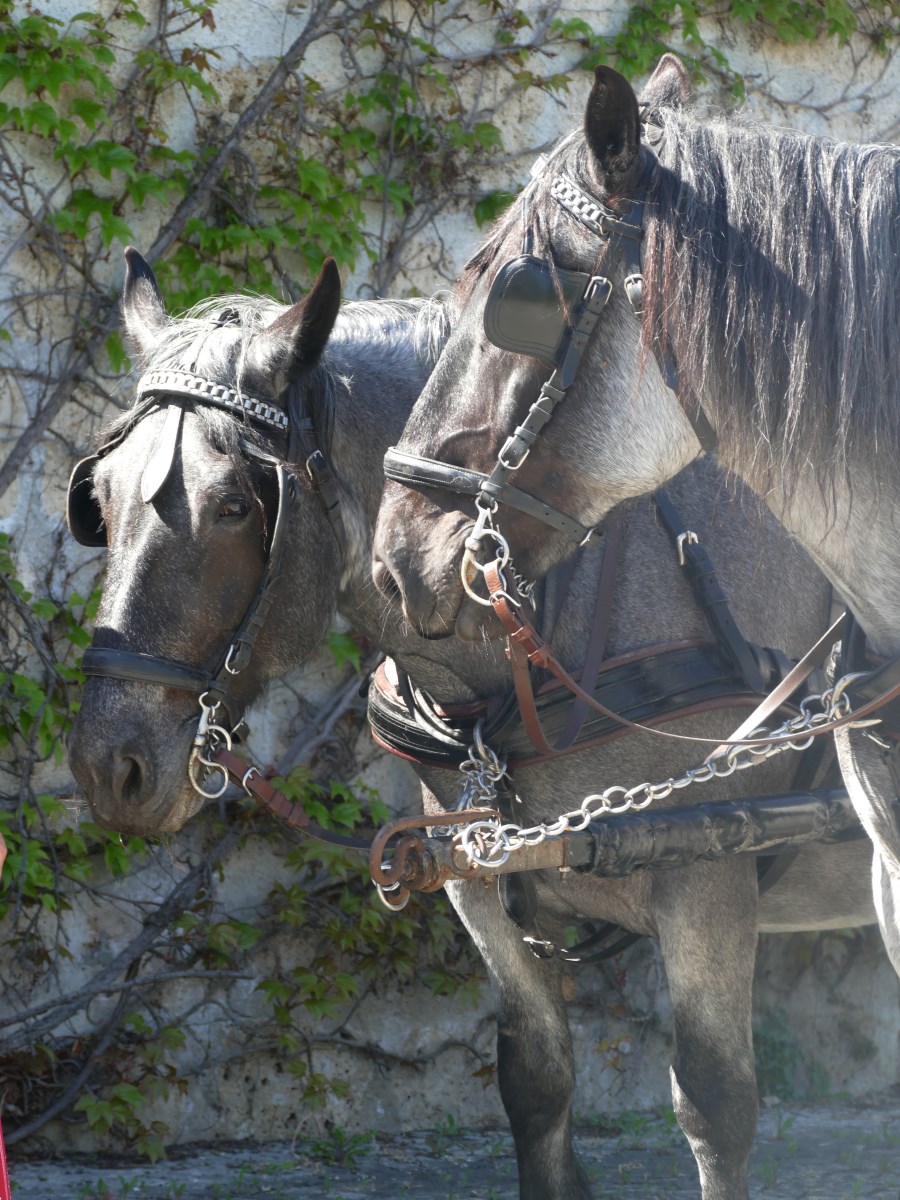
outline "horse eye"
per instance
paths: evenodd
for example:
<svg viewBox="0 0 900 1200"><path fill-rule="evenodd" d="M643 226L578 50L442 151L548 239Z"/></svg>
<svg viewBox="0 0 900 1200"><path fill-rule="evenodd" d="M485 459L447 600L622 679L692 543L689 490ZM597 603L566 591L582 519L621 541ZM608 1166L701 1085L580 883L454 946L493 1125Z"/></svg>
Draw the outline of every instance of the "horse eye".
<svg viewBox="0 0 900 1200"><path fill-rule="evenodd" d="M226 499L220 504L218 515L221 518L238 518L246 516L249 512L251 506L249 500L244 496L234 496Z"/></svg>

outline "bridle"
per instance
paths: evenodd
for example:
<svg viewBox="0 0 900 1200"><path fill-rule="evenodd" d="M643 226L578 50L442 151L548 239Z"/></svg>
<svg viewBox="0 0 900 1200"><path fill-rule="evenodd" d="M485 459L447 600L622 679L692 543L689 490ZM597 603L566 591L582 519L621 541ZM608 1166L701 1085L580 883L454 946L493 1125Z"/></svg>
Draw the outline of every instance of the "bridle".
<svg viewBox="0 0 900 1200"><path fill-rule="evenodd" d="M480 604L491 604L471 588L472 571L484 569L476 556L485 539L495 542L502 568L509 562L509 545L494 521L500 504L506 504L547 524L579 545L585 545L596 532L553 506L518 489L511 482L574 381L590 337L613 293L613 282L604 276L556 268L555 264L532 255L528 213L531 191L544 172L548 162L542 155L532 170L532 181L524 194L525 226L522 254L502 264L492 283L484 311L484 333L497 348L553 363L553 371L523 420L503 443L491 473L481 473L391 448L384 458L385 477L413 488L434 487L474 496L478 515L465 543L462 571L463 584L468 594ZM594 235L605 239L612 267L621 262L624 268L623 288L634 315L640 319L643 311L640 248L643 231L643 196L634 201L622 216L582 191L567 175L554 177L550 194L555 201ZM715 447L715 433L701 406L682 404L704 451ZM661 363L668 386L679 396L677 373L671 352L666 352ZM644 177L655 168L656 155L646 149Z"/></svg>
<svg viewBox="0 0 900 1200"><path fill-rule="evenodd" d="M240 736L242 707L233 694L234 681L249 666L259 634L276 597L275 586L280 575L292 506L303 485L281 460L243 437L240 441L242 453L275 477L277 504L258 588L212 672L172 659L124 649L90 646L83 655L82 670L86 675L141 682L190 692L198 696L201 711L189 765L189 775L193 788L207 799L222 795L230 782L226 768L212 758L219 747L231 750L233 740ZM166 412L162 431L142 476L141 493L144 503L149 503L167 480L174 460L185 402L223 408L289 440L287 460L304 462L309 482L321 502L342 556L346 542L336 482L328 462L318 444L311 418L291 419L272 399L258 399L184 370L155 370L143 375L137 386L138 400L148 402L138 410L135 420L91 455L80 460L72 471L67 494L67 524L74 538L82 545L98 547L107 545L106 530L93 487L93 474L99 460L123 442L144 417L163 408ZM215 791L204 787L204 774L216 770L223 777Z"/></svg>

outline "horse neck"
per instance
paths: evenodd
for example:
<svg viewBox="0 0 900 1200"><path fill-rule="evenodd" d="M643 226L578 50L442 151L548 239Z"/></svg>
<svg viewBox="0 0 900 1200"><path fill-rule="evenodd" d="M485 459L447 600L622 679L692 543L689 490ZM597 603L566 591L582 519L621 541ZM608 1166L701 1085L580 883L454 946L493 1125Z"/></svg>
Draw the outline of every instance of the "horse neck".
<svg viewBox="0 0 900 1200"><path fill-rule="evenodd" d="M786 495L783 485L764 496L774 514L803 546L847 602L877 653L894 656L900 653L900 498L888 486L879 487L878 455L849 464L846 479L837 479L826 495L812 468L802 473Z"/></svg>
<svg viewBox="0 0 900 1200"><path fill-rule="evenodd" d="M435 642L419 636L377 590L372 575L372 538L384 482L383 459L387 448L399 441L409 413L428 377L445 333L438 313L433 314L434 328L428 329L429 315L413 304L404 314L402 305L349 304L344 308L327 347L324 364L335 393L333 432L329 455L340 484L342 514L348 542L338 604L339 612L378 648L395 659L419 685L448 701L466 701L486 695L502 685L505 660L497 644L493 652L482 645L467 646L453 638Z"/></svg>
<svg viewBox="0 0 900 1200"><path fill-rule="evenodd" d="M387 448L399 440L410 410L429 375L445 335L440 308L419 302L351 302L343 307L328 344L321 369L333 394L332 437L325 451L337 477L341 498L341 513L347 536L341 591L341 611L357 607L362 596L373 587L371 576L372 536L384 482L383 459Z"/></svg>

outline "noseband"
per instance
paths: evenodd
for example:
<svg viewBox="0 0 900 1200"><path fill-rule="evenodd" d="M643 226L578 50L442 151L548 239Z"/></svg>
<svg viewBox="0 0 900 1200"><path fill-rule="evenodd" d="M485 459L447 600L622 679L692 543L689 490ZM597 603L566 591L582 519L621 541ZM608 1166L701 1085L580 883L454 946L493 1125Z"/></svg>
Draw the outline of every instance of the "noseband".
<svg viewBox="0 0 900 1200"><path fill-rule="evenodd" d="M531 255L528 208L531 183L524 196L526 233L522 254L504 263L493 280L484 311L484 332L489 341L500 349L552 362L554 369L523 421L503 443L490 474L477 472L390 448L384 459L385 477L413 488L434 487L474 496L479 515L466 541L462 575L466 591L481 604L491 604L472 590L469 582L473 569L484 570L475 556L486 538L496 543L501 568L509 562L509 546L493 521L501 502L538 519L583 546L596 531L512 485L510 481L524 463L538 437L574 381L590 337L613 291L611 279L583 272L557 269L554 263ZM553 179L550 197L593 234L605 240L611 265L624 264L623 288L635 316L641 319L643 281L640 252L643 229L643 196L634 201L625 215L620 215L580 189L564 174ZM711 451L716 445L715 433L700 405L681 404L704 451ZM680 398L674 358L669 350L659 353L666 384ZM656 155L645 146L645 175L656 167ZM546 168L546 158L540 157L531 172L536 181Z"/></svg>
<svg viewBox="0 0 900 1200"><path fill-rule="evenodd" d="M298 477L288 471L282 461L242 438L241 451L274 475L277 486L277 509L259 585L242 619L212 673L178 661L134 651L92 646L85 651L80 668L88 675L147 683L197 694L202 712L188 770L192 785L202 795L211 799L223 793L229 782L225 768L210 758L214 749L223 744L229 749L241 723L241 706L230 691L234 680L249 666L258 637L275 597L274 587L281 569L291 508L301 489ZM185 397L199 404L224 408L289 438L288 460L304 462L310 483L320 499L342 554L346 543L337 487L332 471L316 440L312 420L305 417L291 425L287 414L272 401L246 396L228 387L181 370L151 371L138 382L137 398L154 401L134 422L93 454L79 461L71 474L67 497L67 524L75 540L86 546L106 546L106 529L93 488L93 473L99 460L120 444L148 413L168 409L163 430L142 476L141 495L146 504L156 495L172 468ZM220 771L224 777L217 791L206 791L198 775L203 769ZM231 730L219 724L217 710L223 708Z"/></svg>

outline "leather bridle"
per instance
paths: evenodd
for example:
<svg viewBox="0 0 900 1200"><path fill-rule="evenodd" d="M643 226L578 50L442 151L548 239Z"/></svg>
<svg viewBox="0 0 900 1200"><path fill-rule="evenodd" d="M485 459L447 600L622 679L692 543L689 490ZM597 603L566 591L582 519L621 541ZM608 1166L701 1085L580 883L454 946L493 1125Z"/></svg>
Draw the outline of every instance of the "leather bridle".
<svg viewBox="0 0 900 1200"><path fill-rule="evenodd" d="M232 691L234 680L249 666L258 637L275 599L275 586L280 575L291 509L302 485L280 460L243 437L240 441L242 453L275 477L277 504L259 584L243 616L212 672L172 659L125 649L90 646L83 655L82 670L86 675L159 685L197 694L202 709L189 770L192 786L208 799L223 794L229 780L224 767L212 759L212 751L220 744L230 750L233 739L240 735L242 708ZM334 475L316 440L312 419L305 417L291 423L285 411L271 399L261 400L183 370L156 371L143 375L137 386L138 399L149 401L132 423L95 453L79 461L71 474L67 498L67 524L76 541L89 546L106 546L106 531L92 487L93 472L99 460L121 443L150 411L168 410L164 429L142 477L142 498L149 503L171 471L184 401L226 409L290 440L289 455L304 463L311 486L319 497L342 555L345 550L345 534ZM202 769L220 771L222 783L213 793L202 786ZM220 723L219 708L226 714L228 728Z"/></svg>
<svg viewBox="0 0 900 1200"><path fill-rule="evenodd" d="M467 540L463 579L469 594L478 599L467 584L472 568L480 566L473 557L483 539L494 540L508 560L508 546L493 519L501 503L542 521L582 546L596 532L553 506L514 487L511 482L574 381L589 340L611 296L614 284L605 276L560 269L530 253L531 236L527 221L531 189L547 167L543 155L532 170L532 181L524 196L526 229L522 254L502 264L492 283L484 311L484 335L498 348L552 362L553 371L523 420L503 443L490 474L470 470L390 447L384 458L385 477L410 487L438 488L475 497L478 517ZM643 311L640 246L643 235L643 197L636 199L622 215L585 193L565 175L557 175L551 186L551 197L595 236L605 239L610 265L623 264L623 288L635 316L640 319ZM700 404L681 403L704 452L715 448L715 433ZM659 355L666 382L681 400L676 367L670 350ZM656 166L656 156L645 147L645 178Z"/></svg>

